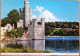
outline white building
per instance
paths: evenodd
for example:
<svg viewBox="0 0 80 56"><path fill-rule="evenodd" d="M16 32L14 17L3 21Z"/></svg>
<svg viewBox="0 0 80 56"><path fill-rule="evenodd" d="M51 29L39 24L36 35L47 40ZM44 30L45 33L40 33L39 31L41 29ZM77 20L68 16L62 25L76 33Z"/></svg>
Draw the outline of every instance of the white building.
<svg viewBox="0 0 80 56"><path fill-rule="evenodd" d="M6 30L11 31L13 28L11 24L6 24L5 26Z"/></svg>
<svg viewBox="0 0 80 56"><path fill-rule="evenodd" d="M1 27L1 41L4 37L5 39L4 34L6 32L6 28L5 27Z"/></svg>
<svg viewBox="0 0 80 56"><path fill-rule="evenodd" d="M4 34L6 31L6 30L10 31L15 28L10 25L12 24L6 24L5 27L1 27L1 41L4 37L5 39Z"/></svg>
<svg viewBox="0 0 80 56"><path fill-rule="evenodd" d="M21 18L17 23L17 28L19 28L19 27L23 28L23 20Z"/></svg>

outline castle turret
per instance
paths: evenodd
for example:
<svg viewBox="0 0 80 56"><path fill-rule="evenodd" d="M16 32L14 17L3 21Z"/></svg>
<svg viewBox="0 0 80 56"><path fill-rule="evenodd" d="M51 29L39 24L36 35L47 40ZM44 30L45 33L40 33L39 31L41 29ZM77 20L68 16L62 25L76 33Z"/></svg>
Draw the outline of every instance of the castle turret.
<svg viewBox="0 0 80 56"><path fill-rule="evenodd" d="M25 10L22 8L18 9L20 10L20 14Z"/></svg>
<svg viewBox="0 0 80 56"><path fill-rule="evenodd" d="M24 8L25 12L25 27L28 27L29 23L30 25L29 14L29 0L25 0L24 2L24 6L25 10Z"/></svg>
<svg viewBox="0 0 80 56"><path fill-rule="evenodd" d="M21 19L24 19L24 8L20 8L19 11L20 9L20 13Z"/></svg>
<svg viewBox="0 0 80 56"><path fill-rule="evenodd" d="M32 11L31 7L30 9L29 7L29 22L30 20L29 25L31 23Z"/></svg>
<svg viewBox="0 0 80 56"><path fill-rule="evenodd" d="M41 22L42 28L42 36L45 40L45 19L43 18L41 18Z"/></svg>
<svg viewBox="0 0 80 56"><path fill-rule="evenodd" d="M41 24L44 29L45 23L45 19L43 18L41 18Z"/></svg>
<svg viewBox="0 0 80 56"><path fill-rule="evenodd" d="M33 27L37 26L37 20L36 19L32 19L32 23Z"/></svg>

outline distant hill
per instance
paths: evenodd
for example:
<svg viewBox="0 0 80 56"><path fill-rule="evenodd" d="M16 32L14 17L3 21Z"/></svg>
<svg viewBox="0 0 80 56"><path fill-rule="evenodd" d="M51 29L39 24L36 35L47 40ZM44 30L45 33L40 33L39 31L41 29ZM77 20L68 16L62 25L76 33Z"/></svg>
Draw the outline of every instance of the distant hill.
<svg viewBox="0 0 80 56"><path fill-rule="evenodd" d="M46 22L45 25L45 35L48 36L79 36L79 22Z"/></svg>

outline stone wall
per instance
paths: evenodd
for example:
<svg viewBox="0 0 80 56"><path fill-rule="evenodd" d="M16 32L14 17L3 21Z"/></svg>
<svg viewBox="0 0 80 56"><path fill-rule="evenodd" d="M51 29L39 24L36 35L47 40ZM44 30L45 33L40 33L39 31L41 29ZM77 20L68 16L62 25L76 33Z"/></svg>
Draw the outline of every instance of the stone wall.
<svg viewBox="0 0 80 56"><path fill-rule="evenodd" d="M25 14L25 27L28 27L29 22L30 24L29 17L29 1L27 1L25 0L24 4L25 12L24 10Z"/></svg>
<svg viewBox="0 0 80 56"><path fill-rule="evenodd" d="M20 14L22 18L24 21L24 26L27 27L28 27L28 26L31 22L32 10L33 9L29 8L29 2L30 1L26 0L24 2L24 8L20 8Z"/></svg>
<svg viewBox="0 0 80 56"><path fill-rule="evenodd" d="M30 45L32 49L36 50L40 50L45 51L45 40L33 40L32 42L31 40L31 45Z"/></svg>
<svg viewBox="0 0 80 56"><path fill-rule="evenodd" d="M20 8L20 15L22 18L20 19L24 19L25 15L24 17L24 8Z"/></svg>
<svg viewBox="0 0 80 56"><path fill-rule="evenodd" d="M23 21L24 20L20 19L17 24L17 28L21 28L19 27L23 28Z"/></svg>
<svg viewBox="0 0 80 56"><path fill-rule="evenodd" d="M4 37L5 39L4 34L6 32L6 28L5 27L1 27L1 41Z"/></svg>
<svg viewBox="0 0 80 56"><path fill-rule="evenodd" d="M38 24L36 19L33 19L32 21L32 25L29 25L28 29L29 37L32 39L45 39L45 35L44 24L43 26L44 22L44 20L41 25Z"/></svg>
<svg viewBox="0 0 80 56"><path fill-rule="evenodd" d="M11 31L13 28L11 24L6 24L8 25L5 25L6 30Z"/></svg>
<svg viewBox="0 0 80 56"><path fill-rule="evenodd" d="M32 10L33 9L29 8L29 2L30 1L26 0L24 2L24 9L22 8L21 7L20 12L22 16L23 18L24 16L24 23L25 27L28 27L28 31L29 35L28 33L29 37L29 38L34 39L45 39L45 29L44 18L41 18L41 24L40 26L37 22L37 19L33 19L31 23L32 11ZM20 24L19 22L18 26Z"/></svg>

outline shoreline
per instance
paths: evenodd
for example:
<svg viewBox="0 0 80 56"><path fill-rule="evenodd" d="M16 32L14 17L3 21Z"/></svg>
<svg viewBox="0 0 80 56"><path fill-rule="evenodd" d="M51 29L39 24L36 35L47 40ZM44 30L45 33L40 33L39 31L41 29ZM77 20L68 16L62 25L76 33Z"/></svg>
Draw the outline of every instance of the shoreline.
<svg viewBox="0 0 80 56"><path fill-rule="evenodd" d="M30 40L30 39L22 40L16 39L13 39L9 40L1 40L1 42L7 41L5 42L12 41L10 42L21 41L26 41ZM75 38L76 37L80 37L78 36L45 36L45 38L57 37L71 37ZM33 40L46 40L44 39L32 39Z"/></svg>
<svg viewBox="0 0 80 56"><path fill-rule="evenodd" d="M30 40L30 39L22 40L16 39L12 39L10 40L1 40L1 42L8 41L6 42L11 41L11 42L18 41L26 41ZM71 37L75 38L76 37L80 37L78 36L45 36L45 38L57 37ZM44 39L32 39L33 40L46 40Z"/></svg>

